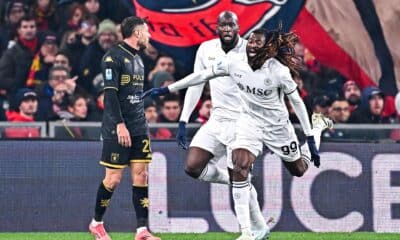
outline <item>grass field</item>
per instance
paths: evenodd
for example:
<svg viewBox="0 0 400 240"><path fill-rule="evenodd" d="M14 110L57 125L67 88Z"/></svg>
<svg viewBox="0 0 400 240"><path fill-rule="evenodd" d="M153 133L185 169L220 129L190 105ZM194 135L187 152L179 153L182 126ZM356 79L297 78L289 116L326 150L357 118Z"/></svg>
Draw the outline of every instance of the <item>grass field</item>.
<svg viewBox="0 0 400 240"><path fill-rule="evenodd" d="M400 234L381 234L361 232L357 233L305 233L283 232L272 232L270 239L273 240L400 240ZM87 233L0 233L0 240L93 240L93 237ZM239 234L225 233L209 233L205 234L156 234L164 240L234 240ZM113 240L133 240L133 235L128 233L112 233L111 236Z"/></svg>

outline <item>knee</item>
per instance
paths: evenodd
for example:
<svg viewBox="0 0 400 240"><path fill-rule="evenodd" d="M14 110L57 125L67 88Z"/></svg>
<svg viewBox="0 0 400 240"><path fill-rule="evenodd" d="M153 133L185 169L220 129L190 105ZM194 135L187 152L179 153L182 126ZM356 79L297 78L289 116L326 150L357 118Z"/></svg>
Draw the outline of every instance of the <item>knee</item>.
<svg viewBox="0 0 400 240"><path fill-rule="evenodd" d="M296 168L291 170L291 174L294 176L298 177L302 177L305 173L307 169L307 167L305 166L299 166Z"/></svg>
<svg viewBox="0 0 400 240"><path fill-rule="evenodd" d="M104 186L109 189L114 190L119 184L121 180L121 177L117 176L110 176L106 177L103 181Z"/></svg>
<svg viewBox="0 0 400 240"><path fill-rule="evenodd" d="M234 165L233 171L233 175L236 181L237 180L241 180L239 179L246 180L248 177L249 172L250 168L250 165L239 161L236 161Z"/></svg>
<svg viewBox="0 0 400 240"><path fill-rule="evenodd" d="M202 170L198 169L197 167L190 164L189 165L187 161L185 164L184 170L187 175L195 179L198 179L201 174Z"/></svg>
<svg viewBox="0 0 400 240"><path fill-rule="evenodd" d="M142 169L134 171L133 182L137 184L141 184L143 185L147 184L148 175L148 171L145 169Z"/></svg>

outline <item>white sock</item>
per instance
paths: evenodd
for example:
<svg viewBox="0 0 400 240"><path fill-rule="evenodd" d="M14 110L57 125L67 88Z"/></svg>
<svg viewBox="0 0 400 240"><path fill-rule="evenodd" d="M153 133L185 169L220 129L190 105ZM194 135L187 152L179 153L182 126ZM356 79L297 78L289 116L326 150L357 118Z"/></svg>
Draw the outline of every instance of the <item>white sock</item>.
<svg viewBox="0 0 400 240"><path fill-rule="evenodd" d="M233 181L232 184L232 194L234 205L234 207L238 221L240 225L241 231L244 233L250 232L251 227L250 220L250 211L249 207L250 197L250 186L248 181Z"/></svg>
<svg viewBox="0 0 400 240"><path fill-rule="evenodd" d="M214 183L226 184L230 184L229 176L228 171L227 169L223 169L217 166L216 164L212 163L208 163L202 172L198 179L204 181Z"/></svg>
<svg viewBox="0 0 400 240"><path fill-rule="evenodd" d="M143 231L147 230L147 228L145 227L139 227L138 229L137 227L136 233L138 234L142 232Z"/></svg>
<svg viewBox="0 0 400 240"><path fill-rule="evenodd" d="M99 222L94 219L93 218L90 224L95 227L100 224L103 224L103 221L101 221Z"/></svg>
<svg viewBox="0 0 400 240"><path fill-rule="evenodd" d="M322 130L319 128L313 128L312 131L312 133L314 137L316 144L317 149L319 150L320 147L321 137Z"/></svg>
<svg viewBox="0 0 400 240"><path fill-rule="evenodd" d="M251 183L250 190L250 199L249 204L250 210L251 230L254 231L259 231L265 229L267 226L266 222L262 214L258 201L257 196L257 192L254 186Z"/></svg>

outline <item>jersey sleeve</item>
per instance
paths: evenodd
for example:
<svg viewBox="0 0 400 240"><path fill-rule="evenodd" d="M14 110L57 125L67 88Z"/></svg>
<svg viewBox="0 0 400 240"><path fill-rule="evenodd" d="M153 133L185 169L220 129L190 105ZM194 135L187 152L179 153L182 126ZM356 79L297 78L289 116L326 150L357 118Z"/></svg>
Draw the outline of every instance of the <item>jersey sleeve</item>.
<svg viewBox="0 0 400 240"><path fill-rule="evenodd" d="M280 80L280 85L283 91L286 95L290 94L295 91L296 91L297 87L297 85L295 81L293 79L290 72L289 68L286 67L286 66L282 66L277 69L278 77Z"/></svg>
<svg viewBox="0 0 400 240"><path fill-rule="evenodd" d="M118 59L108 54L103 57L101 67L102 65L102 72L104 80L104 89L112 89L119 90L119 84L120 78L121 66L119 63Z"/></svg>
<svg viewBox="0 0 400 240"><path fill-rule="evenodd" d="M205 84L206 83L201 83L201 84L189 87L186 92L186 93L182 110L180 118L180 121L186 122L187 123L188 122L191 115L201 97ZM194 66L194 72L198 72L203 70L206 68L203 61L204 47L204 45L200 45L200 46L196 54Z"/></svg>
<svg viewBox="0 0 400 240"><path fill-rule="evenodd" d="M200 71L205 69L206 67L203 60L204 54L204 45L200 45L196 53L194 65L194 69L193 72L195 72Z"/></svg>

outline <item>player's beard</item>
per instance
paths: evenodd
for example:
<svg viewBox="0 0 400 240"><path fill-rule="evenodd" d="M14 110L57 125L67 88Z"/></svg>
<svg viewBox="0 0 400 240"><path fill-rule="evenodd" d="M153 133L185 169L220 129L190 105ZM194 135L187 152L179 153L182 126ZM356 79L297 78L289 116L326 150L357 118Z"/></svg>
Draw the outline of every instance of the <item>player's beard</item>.
<svg viewBox="0 0 400 240"><path fill-rule="evenodd" d="M139 51L142 51L147 48L147 44L142 42L138 42Z"/></svg>
<svg viewBox="0 0 400 240"><path fill-rule="evenodd" d="M254 71L262 67L262 66L269 57L268 56L265 50L263 50L264 48L257 50L259 52L254 56L252 56L252 57L247 54L248 59L248 63L249 65L253 70Z"/></svg>
<svg viewBox="0 0 400 240"><path fill-rule="evenodd" d="M220 36L220 40L222 45L222 48L225 49L229 50L234 48L235 47L237 43L239 38L238 35L239 34L234 34L236 35L233 35L231 40L229 41L228 42L223 39L224 38Z"/></svg>

